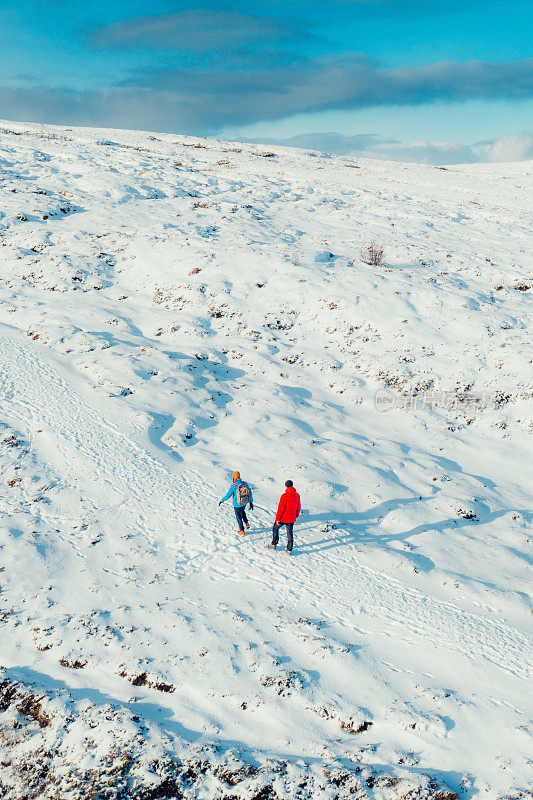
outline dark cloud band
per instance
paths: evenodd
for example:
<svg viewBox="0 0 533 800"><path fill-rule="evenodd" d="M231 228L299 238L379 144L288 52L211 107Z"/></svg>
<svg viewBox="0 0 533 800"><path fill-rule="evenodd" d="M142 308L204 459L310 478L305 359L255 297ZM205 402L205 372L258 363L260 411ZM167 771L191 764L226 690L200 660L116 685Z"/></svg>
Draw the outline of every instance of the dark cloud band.
<svg viewBox="0 0 533 800"><path fill-rule="evenodd" d="M295 114L344 109L349 110L379 106L409 106L438 101L463 101L473 99L527 98L533 96L533 59L508 62L440 62L418 67L384 70L372 59L355 54L346 54L340 57L308 59L299 63L243 72L220 69L191 72L183 70L159 70L133 77L126 83L129 88L148 88L173 94L178 108L187 106L198 129L211 131L228 124L241 124L285 118Z"/></svg>
<svg viewBox="0 0 533 800"><path fill-rule="evenodd" d="M135 75L122 85L107 89L81 92L69 89L50 89L42 87L13 89L0 86L0 103L2 116L18 119L75 124L86 124L196 133L216 133L223 127L285 118L297 114L343 109L349 110L380 106L410 106L439 101L454 102L475 99L523 99L533 96L533 59L498 63L474 61L466 62L444 62L384 71L373 60L350 53L341 57L325 59L309 59L297 64L243 72L218 69L200 71L160 70Z"/></svg>
<svg viewBox="0 0 533 800"><path fill-rule="evenodd" d="M101 48L127 50L147 49L205 53L222 51L227 55L244 47L264 47L266 42L271 46L277 43L297 42L315 38L294 21L254 15L249 15L236 10L227 11L201 8L168 14L148 16L116 22L96 30L90 37L91 45Z"/></svg>

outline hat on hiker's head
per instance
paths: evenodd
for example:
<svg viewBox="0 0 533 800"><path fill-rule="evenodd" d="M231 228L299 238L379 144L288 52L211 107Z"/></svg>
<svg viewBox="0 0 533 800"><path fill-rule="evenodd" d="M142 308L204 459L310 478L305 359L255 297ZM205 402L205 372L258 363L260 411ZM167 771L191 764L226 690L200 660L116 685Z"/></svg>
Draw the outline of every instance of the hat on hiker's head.
<svg viewBox="0 0 533 800"><path fill-rule="evenodd" d="M288 488L293 486L293 481L291 480L287 480L285 483L285 487L287 487Z"/></svg>
<svg viewBox="0 0 533 800"><path fill-rule="evenodd" d="M234 481L240 479L240 472L238 471L234 471L233 474L233 479Z"/></svg>

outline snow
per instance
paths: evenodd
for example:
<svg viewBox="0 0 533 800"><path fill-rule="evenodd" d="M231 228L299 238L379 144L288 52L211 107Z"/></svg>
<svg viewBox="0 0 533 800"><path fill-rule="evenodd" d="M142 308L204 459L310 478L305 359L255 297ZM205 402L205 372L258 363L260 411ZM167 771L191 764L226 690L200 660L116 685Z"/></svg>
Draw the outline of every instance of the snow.
<svg viewBox="0 0 533 800"><path fill-rule="evenodd" d="M531 630L527 590L530 577L531 395L531 163L436 168L323 155L319 153L138 132L1 123L0 411L0 786L9 797L86 797L91 780L108 797L149 797L147 787L174 780L171 797L437 797L442 787L468 798L525 797L530 790ZM292 558L266 549L276 504L288 476L303 498ZM230 504L217 508L236 468L254 488L252 531L239 538ZM361 261L361 250L374 240L385 247L383 264L372 267Z"/></svg>

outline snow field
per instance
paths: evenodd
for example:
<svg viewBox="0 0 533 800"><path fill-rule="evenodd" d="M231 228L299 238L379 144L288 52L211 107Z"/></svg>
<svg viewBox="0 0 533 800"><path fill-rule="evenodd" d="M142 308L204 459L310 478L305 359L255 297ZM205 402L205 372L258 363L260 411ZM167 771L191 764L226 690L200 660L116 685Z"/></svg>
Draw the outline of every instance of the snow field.
<svg viewBox="0 0 533 800"><path fill-rule="evenodd" d="M55 776L60 764L94 769L102 786L106 758L131 793L160 780L172 757L194 765L195 781L178 780L185 797L223 797L225 783L213 774L221 757L258 765L260 777L243 777L227 795L293 797L299 779L312 772L302 796L349 796L408 796L408 786L431 798L441 785L466 797L517 797L528 791L528 713L525 689L531 670L528 587L531 355L527 341L530 307L528 165L439 168L328 157L298 151L129 132L76 130L5 123L0 164L4 193L0 286L0 461L1 659L7 681L51 704L44 728L14 694L1 722L11 765L0 768L0 784L22 798L27 791L14 766L45 741ZM275 504L286 477L293 477L304 506L292 559L265 550ZM216 506L235 467L254 485L252 534L237 538L231 508ZM56 785L47 774L40 790L78 798L88 777ZM367 267L358 253L373 238L386 246L383 266ZM338 785L318 785L332 765L350 775ZM394 399L395 408L380 413L374 402L379 389ZM202 747L210 766L204 775L196 762ZM25 730L20 741L10 730L17 718ZM285 763L284 784L272 764Z"/></svg>

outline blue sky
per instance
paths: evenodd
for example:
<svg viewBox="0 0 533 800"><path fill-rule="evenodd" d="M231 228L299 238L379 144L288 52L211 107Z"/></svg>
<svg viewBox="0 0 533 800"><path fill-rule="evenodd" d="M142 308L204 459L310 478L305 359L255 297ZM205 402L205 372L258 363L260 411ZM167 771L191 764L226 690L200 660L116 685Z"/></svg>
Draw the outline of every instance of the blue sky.
<svg viewBox="0 0 533 800"><path fill-rule="evenodd" d="M312 136L318 132L346 136L346 149L372 135L372 142L450 142L465 144L533 131L533 62L531 48L533 5L525 0L311 0L243 0L234 3L157 0L123 0L107 1L20 0L0 3L0 116L8 119L133 128L196 134L285 140L300 135L304 146L312 146Z"/></svg>

